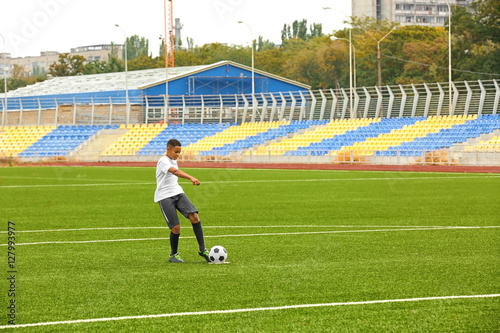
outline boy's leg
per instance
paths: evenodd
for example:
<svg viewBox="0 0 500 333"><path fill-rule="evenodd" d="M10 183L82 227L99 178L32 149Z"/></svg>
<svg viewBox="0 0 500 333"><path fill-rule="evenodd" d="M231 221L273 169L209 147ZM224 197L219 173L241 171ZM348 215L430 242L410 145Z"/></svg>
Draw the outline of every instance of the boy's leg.
<svg viewBox="0 0 500 333"><path fill-rule="evenodd" d="M170 254L171 257L178 254L178 246L180 235L180 222L178 218L175 206L175 202L174 198L167 198L160 201L159 204L163 215L167 223L167 224L171 231L170 236L171 253Z"/></svg>
<svg viewBox="0 0 500 333"><path fill-rule="evenodd" d="M178 253L178 246L180 235L180 225L178 225L171 229L170 236L171 251L170 256L174 255Z"/></svg>
<svg viewBox="0 0 500 333"><path fill-rule="evenodd" d="M204 252L205 248L204 239L202 226L197 213L190 213L188 217L192 224L193 230L199 245L199 250Z"/></svg>
<svg viewBox="0 0 500 333"><path fill-rule="evenodd" d="M185 194L184 193L177 203L177 208L185 217L189 219L192 224L193 230L199 245L199 255L205 258L209 263L210 261L208 257L208 252L205 246L202 226L198 215L198 211Z"/></svg>
<svg viewBox="0 0 500 333"><path fill-rule="evenodd" d="M204 258L207 262L211 262L209 258L209 251L206 249L204 241L203 231L202 226L197 213L191 213L190 215L189 213L189 218L192 224L193 228L193 230L197 239L199 245L199 249L198 254Z"/></svg>

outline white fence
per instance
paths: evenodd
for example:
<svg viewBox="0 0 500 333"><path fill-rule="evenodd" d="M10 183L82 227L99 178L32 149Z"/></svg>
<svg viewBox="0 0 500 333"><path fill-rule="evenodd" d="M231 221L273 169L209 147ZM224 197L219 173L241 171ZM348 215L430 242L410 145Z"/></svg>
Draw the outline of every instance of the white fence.
<svg viewBox="0 0 500 333"><path fill-rule="evenodd" d="M80 124L108 124L166 122L171 123L202 122L227 122L234 123L291 120L315 120L357 118L430 116L441 115L498 114L500 98L500 88L497 80L480 81L452 82L452 95L450 100L448 83L418 84L377 87L359 87L353 91L352 111L348 89L334 89L270 93L226 95L203 95L164 96L134 96L130 98L128 109L124 97L91 97L87 98L65 97L9 97L5 108L6 100L0 98L0 108L2 112L2 126Z"/></svg>

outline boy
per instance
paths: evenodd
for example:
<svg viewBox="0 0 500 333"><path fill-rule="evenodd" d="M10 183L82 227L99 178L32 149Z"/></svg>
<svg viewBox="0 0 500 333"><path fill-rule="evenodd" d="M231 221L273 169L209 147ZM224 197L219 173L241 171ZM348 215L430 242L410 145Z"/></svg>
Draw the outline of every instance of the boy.
<svg viewBox="0 0 500 333"><path fill-rule="evenodd" d="M177 160L181 152L181 143L176 139L170 139L167 144L167 151L166 156L162 156L158 161L156 171L157 187L154 196L154 201L159 203L163 215L171 231L170 236L171 251L169 261L173 263L182 263L184 262L179 255L178 250L178 245L180 234L180 222L177 214L177 210L192 223L193 230L199 245L199 249L198 254L210 263L209 252L205 247L202 226L198 215L198 211L185 194L182 188L178 183L178 177L184 178L190 180L193 185L199 186L200 182L195 178L178 169Z"/></svg>

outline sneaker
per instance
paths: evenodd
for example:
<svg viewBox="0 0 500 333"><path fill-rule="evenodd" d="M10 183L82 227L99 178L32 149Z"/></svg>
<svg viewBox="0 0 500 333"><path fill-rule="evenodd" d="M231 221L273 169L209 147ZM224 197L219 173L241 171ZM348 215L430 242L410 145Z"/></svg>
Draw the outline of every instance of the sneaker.
<svg viewBox="0 0 500 333"><path fill-rule="evenodd" d="M170 255L169 260L169 262L176 263L184 263L184 261L183 261L178 253L177 253L173 255Z"/></svg>
<svg viewBox="0 0 500 333"><path fill-rule="evenodd" d="M209 258L209 252L206 248L202 251L198 251L198 254L204 258L207 262L211 262L211 260Z"/></svg>

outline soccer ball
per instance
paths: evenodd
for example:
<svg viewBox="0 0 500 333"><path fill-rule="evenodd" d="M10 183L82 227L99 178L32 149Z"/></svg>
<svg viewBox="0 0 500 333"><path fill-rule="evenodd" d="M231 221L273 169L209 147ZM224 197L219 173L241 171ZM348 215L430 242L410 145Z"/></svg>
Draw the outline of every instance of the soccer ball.
<svg viewBox="0 0 500 333"><path fill-rule="evenodd" d="M228 255L226 249L220 245L216 245L211 248L209 252L209 259L210 259L212 263L222 263L226 260Z"/></svg>

